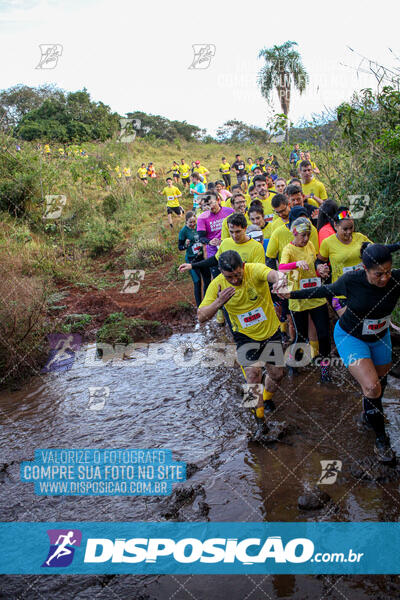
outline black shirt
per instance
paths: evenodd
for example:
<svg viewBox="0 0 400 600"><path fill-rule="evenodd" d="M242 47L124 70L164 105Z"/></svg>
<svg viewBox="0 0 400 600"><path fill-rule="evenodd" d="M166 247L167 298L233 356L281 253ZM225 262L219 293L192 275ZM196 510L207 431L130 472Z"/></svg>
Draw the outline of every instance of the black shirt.
<svg viewBox="0 0 400 600"><path fill-rule="evenodd" d="M368 325L364 319L377 320L391 315L400 296L400 269L392 269L391 277L385 287L378 287L369 283L367 279L365 270L349 272L341 276L335 283L307 290L300 290L291 292L290 297L294 299L317 298L332 298L336 296L347 296L347 308L340 318L339 323L342 329L351 335L366 342L374 342L386 335L386 329L379 331L379 324L369 324L369 330L375 330L377 333L363 335L363 329Z"/></svg>
<svg viewBox="0 0 400 600"><path fill-rule="evenodd" d="M238 160L240 161L236 161L232 164L232 168L240 172L238 173L241 174L245 172L245 162L242 160Z"/></svg>

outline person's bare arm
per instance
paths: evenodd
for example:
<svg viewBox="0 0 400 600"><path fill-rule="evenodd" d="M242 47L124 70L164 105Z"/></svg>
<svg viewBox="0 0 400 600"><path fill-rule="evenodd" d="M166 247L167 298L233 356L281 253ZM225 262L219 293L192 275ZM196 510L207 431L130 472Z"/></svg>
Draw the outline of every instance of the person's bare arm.
<svg viewBox="0 0 400 600"><path fill-rule="evenodd" d="M228 287L221 291L221 287L219 286L218 296L216 300L209 305L199 308L197 314L199 322L203 323L211 319L216 313L235 293L235 287Z"/></svg>

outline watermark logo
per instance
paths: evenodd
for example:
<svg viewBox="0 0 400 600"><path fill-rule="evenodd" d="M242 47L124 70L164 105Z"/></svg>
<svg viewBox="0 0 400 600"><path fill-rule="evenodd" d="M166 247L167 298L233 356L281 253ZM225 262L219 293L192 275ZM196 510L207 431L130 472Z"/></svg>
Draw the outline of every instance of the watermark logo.
<svg viewBox="0 0 400 600"><path fill-rule="evenodd" d="M40 372L45 373L56 371L65 371L71 368L75 358L76 351L80 349L82 342L82 336L79 334L50 334L48 337L50 348L50 354L47 362Z"/></svg>
<svg viewBox="0 0 400 600"><path fill-rule="evenodd" d="M136 130L139 130L141 127L141 120L132 118L127 118L121 117L120 122L121 130L119 136L118 141L125 143L129 143L134 141L136 137Z"/></svg>
<svg viewBox="0 0 400 600"><path fill-rule="evenodd" d="M215 56L216 50L216 46L213 44L193 44L192 46L194 54L193 60L191 64L187 69L206 69L211 65L211 59Z"/></svg>
<svg viewBox="0 0 400 600"><path fill-rule="evenodd" d="M258 399L263 392L263 383L250 384L246 384L242 384L243 392L243 407L248 408L253 408L257 407L258 403Z"/></svg>
<svg viewBox="0 0 400 600"><path fill-rule="evenodd" d="M41 566L44 567L51 567L56 568L69 566L72 562L74 557L75 547L80 547L83 533L79 530L56 529L46 530L49 537L50 545L49 551L46 560Z"/></svg>
<svg viewBox="0 0 400 600"><path fill-rule="evenodd" d="M103 387L89 387L89 402L87 408L89 410L101 410L103 409L110 394L110 389L107 385Z"/></svg>
<svg viewBox="0 0 400 600"><path fill-rule="evenodd" d="M130 293L130 294L139 292L140 287L140 282L143 281L145 274L145 270L124 270L124 274L125 280L121 293Z"/></svg>
<svg viewBox="0 0 400 600"><path fill-rule="evenodd" d="M56 219L60 218L64 207L66 204L67 199L65 195L46 195L45 198L46 203L46 207L45 212L42 218L48 220Z"/></svg>
<svg viewBox="0 0 400 600"><path fill-rule="evenodd" d="M60 44L39 44L39 47L41 54L40 60L38 64L35 68L38 69L53 69L57 66L59 57L62 55L63 50L63 46Z"/></svg>
<svg viewBox="0 0 400 600"><path fill-rule="evenodd" d="M338 475L342 468L342 461L336 460L320 460L322 471L318 484L334 484L336 481Z"/></svg>
<svg viewBox="0 0 400 600"><path fill-rule="evenodd" d="M353 219L359 219L363 217L365 213L367 207L370 203L370 195L348 195L349 203L349 208Z"/></svg>

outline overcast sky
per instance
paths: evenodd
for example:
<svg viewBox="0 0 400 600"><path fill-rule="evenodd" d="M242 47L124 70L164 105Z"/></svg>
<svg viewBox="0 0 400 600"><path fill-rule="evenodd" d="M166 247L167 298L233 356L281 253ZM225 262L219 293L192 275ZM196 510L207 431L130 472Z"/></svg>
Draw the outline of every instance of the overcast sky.
<svg viewBox="0 0 400 600"><path fill-rule="evenodd" d="M122 0L0 0L1 89L20 83L35 86L45 83L53 83L66 90L88 89L93 99L102 101L122 115L138 110L188 122L206 128L211 134L228 119L236 119L265 128L268 113L266 104L257 87L256 78L263 61L257 58L260 49L291 40L296 41L310 79L309 87L303 95L294 94L289 117L295 122L334 107L351 96L354 90L376 85L373 78L341 64L357 67L361 59L347 49L347 44L361 54L393 67L400 66L400 62L388 49L400 56L398 29L399 0L383 0L379 3L368 0L339 0L335 2L305 3L289 0L279 3L255 3L240 1L221 2L206 0L193 4L185 0L142 2ZM64 48L55 69L37 69L41 55L39 44L60 44ZM189 69L194 57L192 44L213 44L216 53L207 69ZM279 111L278 96L274 95L275 108Z"/></svg>

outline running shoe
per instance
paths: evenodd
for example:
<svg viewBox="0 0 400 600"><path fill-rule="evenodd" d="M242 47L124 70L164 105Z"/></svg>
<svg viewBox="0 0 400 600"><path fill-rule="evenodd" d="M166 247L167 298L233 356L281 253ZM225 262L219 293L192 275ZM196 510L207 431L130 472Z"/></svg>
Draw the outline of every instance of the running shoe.
<svg viewBox="0 0 400 600"><path fill-rule="evenodd" d="M396 456L390 445L390 441L387 435L383 435L378 437L377 437L375 442L374 451L380 462L392 462L395 460Z"/></svg>

